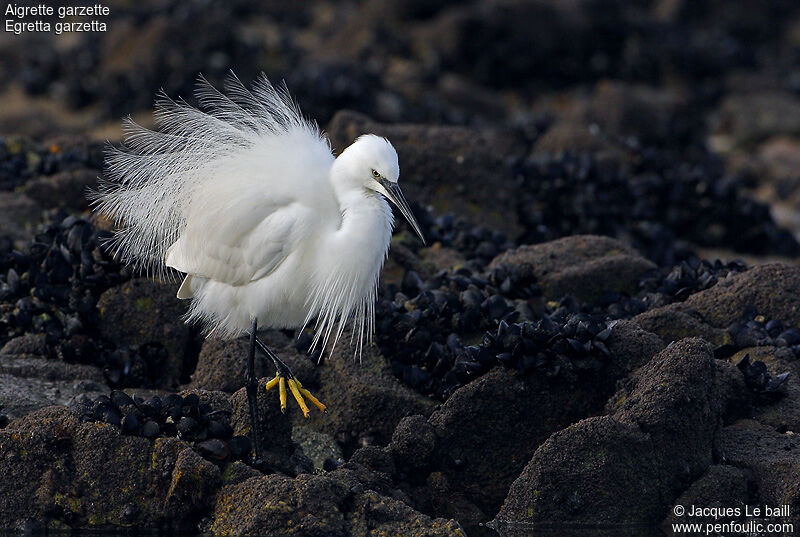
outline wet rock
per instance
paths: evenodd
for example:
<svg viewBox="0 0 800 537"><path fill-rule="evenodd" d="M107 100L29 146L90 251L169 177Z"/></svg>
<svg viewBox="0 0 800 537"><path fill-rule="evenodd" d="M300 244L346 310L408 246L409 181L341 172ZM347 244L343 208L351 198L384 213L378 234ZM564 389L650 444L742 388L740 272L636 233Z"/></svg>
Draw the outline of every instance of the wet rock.
<svg viewBox="0 0 800 537"><path fill-rule="evenodd" d="M103 336L119 345L141 345L152 342L157 342L163 344L169 355L166 363L161 364L157 371L151 372L151 376L158 379L162 387L173 387L188 375L191 335L190 328L183 322L182 317L186 310L186 304L176 298L174 286L143 279L135 279L110 289L101 295L97 305L100 321L99 328Z"/></svg>
<svg viewBox="0 0 800 537"><path fill-rule="evenodd" d="M632 320L644 329L657 335L667 343L689 337L700 337L718 346L730 343L730 336L722 329L712 326L703 320L701 316L692 310L686 311L680 304L672 304L647 311L636 316Z"/></svg>
<svg viewBox="0 0 800 537"><path fill-rule="evenodd" d="M375 535L400 535L412 537L464 537L465 533L459 524L453 520L446 520L441 518L433 519L416 511L406 504L400 501L382 496L371 490L367 490L356 498L351 512L348 517L351 535L365 537Z"/></svg>
<svg viewBox="0 0 800 537"><path fill-rule="evenodd" d="M796 485L800 477L800 444L792 432L781 433L771 427L749 420L742 420L722 429L720 435L717 454L721 461L748 471L757 487L759 500L771 506L790 505L791 513L796 513L800 505L800 496Z"/></svg>
<svg viewBox="0 0 800 537"><path fill-rule="evenodd" d="M294 479L276 474L252 478L239 484L225 487L220 492L214 512L214 520L210 530L216 535L252 535L277 536L286 534L286 528L292 528L292 534L300 536L322 535L337 536L362 536L375 535L378 530L390 535L435 536L463 536L463 532L454 521L432 520L399 501L383 496L374 491L355 486L332 475L322 476L303 474Z"/></svg>
<svg viewBox="0 0 800 537"><path fill-rule="evenodd" d="M265 388L267 379L259 380L257 396L262 436L262 446L265 452L265 461L268 466L275 470L294 475L294 465L291 459L294 452L294 448L291 437L292 431L291 419L288 415L281 413L278 394L276 388L268 393ZM235 435L242 435L251 438L251 423L246 389L242 388L230 396L232 408L231 424ZM300 411L290 406L294 401L288 401L287 412Z"/></svg>
<svg viewBox="0 0 800 537"><path fill-rule="evenodd" d="M706 322L718 328L726 328L739 319L746 308L753 308L760 314L770 319L778 319L791 326L800 326L800 309L797 305L800 301L800 268L781 263L772 263L754 267L743 273L727 277L712 288L692 295L683 303L681 310L696 310Z"/></svg>
<svg viewBox="0 0 800 537"><path fill-rule="evenodd" d="M22 416L32 411L56 404L66 404L75 397L81 395L90 395L108 391L102 372L98 368L86 365L65 363L25 354L16 355L0 354L0 406L5 414L12 418Z"/></svg>
<svg viewBox="0 0 800 537"><path fill-rule="evenodd" d="M148 440L140 437L123 436L115 426L98 423L82 423L65 407L49 407L12 422L0 432L0 450L5 462L5 476L0 485L0 526L13 527L23 520L33 519L55 528L126 526L169 529L173 531L194 525L210 499L207 488L194 489L186 494L181 492L183 484L207 479L213 485L215 468L191 451L186 443L173 439ZM169 502L170 494L181 494L181 502ZM124 465L119 461L124 453Z"/></svg>
<svg viewBox="0 0 800 537"><path fill-rule="evenodd" d="M354 348L349 344L350 334L346 329L333 353L318 370L320 381L320 387L316 395L327 407L327 414L320 414L313 409L308 424L315 429L331 435L339 441L348 456L358 446L371 444L384 445L388 443L396 425L403 417L416 414L429 415L435 403L402 384L392 375L389 365L373 346L366 346L360 360L354 358Z"/></svg>
<svg viewBox="0 0 800 537"><path fill-rule="evenodd" d="M537 245L526 245L500 255L491 262L490 268L500 265L517 265L528 262L533 268L537 282L542 288L546 297L557 299L569 294L579 300L592 303L609 292L622 292L633 294L637 291L639 278L649 270L655 268L654 264L640 256L633 250L617 240L606 237L587 235L577 235Z"/></svg>
<svg viewBox="0 0 800 537"><path fill-rule="evenodd" d="M375 123L368 118L345 110L336 114L330 124L328 130L334 148L341 150L361 134L372 133L388 137L397 150L402 167L401 179L406 197L435 207L439 213L454 212L482 221L487 226L514 236L521 231L515 215L515 192L508 158L523 153L523 145L512 133L488 129L477 130L463 127L398 124L392 125ZM506 176L507 181L497 179Z"/></svg>
<svg viewBox="0 0 800 537"><path fill-rule="evenodd" d="M724 516L725 520L744 520L745 505L753 505L749 487L748 477L741 469L727 465L711 465L706 473L696 481L674 501L675 505L694 506L705 508L717 508L721 511L728 509L738 509L742 516ZM713 523L718 523L720 517L710 516L706 517L692 517L692 522ZM664 523L677 523L684 522L684 518L677 516L671 511Z"/></svg>
<svg viewBox="0 0 800 537"><path fill-rule="evenodd" d="M727 375L731 366L713 359L711 345L700 339L684 339L660 352L634 374L608 404L613 414L599 418L588 418L552 436L537 451L518 479L514 482L497 520L520 522L630 523L653 524L662 521L671 500L706 471L712 462L714 439L719 430L730 399L743 388L740 376Z"/></svg>
<svg viewBox="0 0 800 537"><path fill-rule="evenodd" d="M498 509L510 486L536 449L549 435L600 409L613 389L613 385L572 385L568 383L549 383L546 378L535 377L525 380L506 369L499 367L456 391L430 418L429 422L435 428L437 437L437 459L434 463L447 481L449 489L457 490L489 516Z"/></svg>

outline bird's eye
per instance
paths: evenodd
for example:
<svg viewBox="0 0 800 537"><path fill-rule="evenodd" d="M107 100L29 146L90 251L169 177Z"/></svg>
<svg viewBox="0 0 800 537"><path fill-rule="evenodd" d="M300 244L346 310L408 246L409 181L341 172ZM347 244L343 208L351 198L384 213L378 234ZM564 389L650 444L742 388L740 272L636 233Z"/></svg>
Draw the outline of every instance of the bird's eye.
<svg viewBox="0 0 800 537"><path fill-rule="evenodd" d="M381 174L375 170L373 169L371 170L372 176L376 179L377 179L381 177Z"/></svg>

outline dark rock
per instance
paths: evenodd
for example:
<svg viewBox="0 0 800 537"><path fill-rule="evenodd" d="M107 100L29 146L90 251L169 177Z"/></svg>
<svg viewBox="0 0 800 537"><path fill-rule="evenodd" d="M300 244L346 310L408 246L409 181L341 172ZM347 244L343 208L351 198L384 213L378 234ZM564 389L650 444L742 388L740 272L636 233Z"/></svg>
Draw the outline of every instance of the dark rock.
<svg viewBox="0 0 800 537"><path fill-rule="evenodd" d="M613 357L613 366L620 369L619 377L624 375L647 363L654 355L665 347L663 340L657 335L644 329L636 321L622 320L613 325L606 343Z"/></svg>
<svg viewBox="0 0 800 537"><path fill-rule="evenodd" d="M193 526L200 514L208 508L212 490L218 485L219 470L192 451L186 443L173 439L159 439L154 442L141 437L123 436L117 427L100 423L82 423L64 407L48 407L14 421L0 432L0 449L5 461L5 477L0 483L0 526L13 527L24 520L33 519L56 528L126 526L132 524L142 527L184 528ZM120 454L124 454L124 465L120 459Z"/></svg>
<svg viewBox="0 0 800 537"><path fill-rule="evenodd" d="M376 446L365 446L355 451L348 462L358 464L374 472L385 474L387 476L392 476L396 471L396 467L391 453L384 448Z"/></svg>
<svg viewBox="0 0 800 537"><path fill-rule="evenodd" d="M203 343L195 370L191 377L190 387L229 392L234 392L245 385L246 362L249 343L246 338L227 340L207 338ZM316 385L316 374L314 365L311 360L299 353L291 340L278 331L267 331L260 334L262 341L290 367L295 375L306 385ZM271 360L257 351L255 363L257 378L274 377L275 369Z"/></svg>
<svg viewBox="0 0 800 537"><path fill-rule="evenodd" d="M690 296L683 304L681 309L697 311L706 322L718 328L726 328L739 319L746 308L753 308L760 314L770 319L778 319L791 326L800 326L800 310L797 306L800 301L800 268L783 263L772 263L754 267L743 273L728 277L709 289Z"/></svg>
<svg viewBox="0 0 800 537"><path fill-rule="evenodd" d="M32 355L24 355L0 354L0 405L9 417L20 417L32 411L56 404L67 404L75 397L82 395L108 391L101 371L95 367L79 364L69 364Z"/></svg>
<svg viewBox="0 0 800 537"><path fill-rule="evenodd" d="M737 144L760 141L771 136L782 134L787 135L795 135L800 134L800 99L793 95L786 92L774 91L746 94L733 94L726 97L721 103L715 119L717 126L717 135L729 138L733 144Z"/></svg>
<svg viewBox="0 0 800 537"><path fill-rule="evenodd" d="M294 451L291 435L292 430L290 417L285 414L281 413L278 394L276 390L267 392L265 388L266 379L260 379L258 387L258 404L262 435L261 442L268 463L275 468L286 473L292 473L293 465L290 459ZM242 388L231 396L232 413L231 422L235 435L242 435L251 438L251 423L246 389ZM237 457L239 449L229 441L232 453Z"/></svg>
<svg viewBox="0 0 800 537"><path fill-rule="evenodd" d="M547 379L536 376L525 380L508 369L497 367L490 372L456 391L428 420L435 429L438 440L435 467L439 468L450 490L457 490L485 514L496 512L507 493L508 488L528 461L538 445L554 432L601 408L613 389L613 382L605 386L594 383L574 385L566 383L549 383ZM479 522L466 520L452 513L447 513L466 524Z"/></svg>
<svg viewBox="0 0 800 537"><path fill-rule="evenodd" d="M704 508L717 508L721 511L729 509L738 509L742 516L726 516L724 520L744 520L745 506L753 505L747 476L741 469L726 465L711 465L706 473L696 481L674 501L675 505L690 506L696 506ZM692 522L709 523L718 523L720 516L708 516L706 517L692 517ZM678 517L671 511L664 523L679 523L684 522L684 517Z"/></svg>
<svg viewBox="0 0 800 537"><path fill-rule="evenodd" d="M183 322L182 317L186 310L186 305L175 297L175 287L142 279L135 279L110 289L101 296L97 305L100 318L100 330L103 336L120 345L141 345L151 342L162 343L167 349L169 356L167 361L156 371L151 372L151 376L158 379L163 387L173 387L189 374L187 370L192 364L188 363L187 349L190 342L190 328Z"/></svg>
<svg viewBox="0 0 800 537"><path fill-rule="evenodd" d="M589 418L554 435L538 449L528 465L514 484L497 518L501 521L522 522L545 522L655 524L662 520L672 499L706 471L713 461L714 438L719 431L730 400L743 389L741 377L729 374L732 366L713 359L711 345L701 339L684 339L663 350L637 371L607 405L614 414L599 418Z"/></svg>
<svg viewBox="0 0 800 537"><path fill-rule="evenodd" d="M430 464L436 448L437 439L435 429L424 416L416 415L403 418L398 424L392 436L392 440L388 447L396 462L397 466L407 473L412 473L418 471L424 471Z"/></svg>
<svg viewBox="0 0 800 537"><path fill-rule="evenodd" d="M88 209L88 200L86 196L87 188L96 189L98 175L97 171L85 168L60 172L49 176L40 176L26 183L22 189L25 194L44 207L60 207L75 212L79 212Z"/></svg>
<svg viewBox="0 0 800 537"><path fill-rule="evenodd" d="M321 414L312 409L309 425L336 438L344 448L346 455L352 452L362 440L381 445L387 444L397 423L405 416L417 414L428 415L432 410L435 402L422 396L401 383L393 376L385 359L371 346L365 347L361 360L354 359L354 349L349 343L351 334L346 329L333 353L318 370L320 381L320 389L316 395L328 408L327 414Z"/></svg>
<svg viewBox="0 0 800 537"><path fill-rule="evenodd" d="M657 495L662 491L659 480L661 476L650 436L635 425L618 421L609 415L586 419L554 434L539 447L528 465L512 485L507 498L496 518L498 523L553 522L576 522L593 518L593 524L607 524L620 522L648 524L662 519L666 511Z"/></svg>
<svg viewBox="0 0 800 537"><path fill-rule="evenodd" d="M15 337L6 342L0 350L0 355L14 355L23 354L44 355L46 350L44 334L26 334L26 335Z"/></svg>
<svg viewBox="0 0 800 537"><path fill-rule="evenodd" d="M661 339L667 343L689 337L700 337L718 346L732 342L730 336L722 329L713 326L704 321L697 312L687 311L679 304L672 304L650 310L635 316L632 320L648 331L658 335Z"/></svg>
<svg viewBox="0 0 800 537"><path fill-rule="evenodd" d="M381 532L392 535L427 536L463 536L463 532L455 522L438 519L432 520L399 501L383 496L376 492L353 486L331 474L324 476L303 474L294 479L279 475L255 477L238 484L224 487L220 492L214 512L214 520L210 530L215 534L281 536L286 534L286 528L292 528L293 535L304 536L320 535L365 537Z"/></svg>
<svg viewBox="0 0 800 537"><path fill-rule="evenodd" d="M42 221L42 208L34 201L22 193L0 191L0 228L3 234L22 245L33 237L34 230Z"/></svg>
<svg viewBox="0 0 800 537"><path fill-rule="evenodd" d="M722 462L748 471L757 487L759 499L770 506L789 505L792 513L796 513L800 505L800 497L796 485L800 477L800 445L792 432L781 433L771 427L749 420L743 420L726 427L721 431L716 454Z"/></svg>
<svg viewBox="0 0 800 537"><path fill-rule="evenodd" d="M635 251L616 240L606 237L587 235L577 235L541 244L523 246L500 255L492 261L489 268L501 265L517 265L528 262L533 268L538 283L547 298L558 299L566 295L573 296L581 301L592 303L609 292L623 292L634 294L637 290L640 277L649 270L655 268L654 264L638 255Z"/></svg>

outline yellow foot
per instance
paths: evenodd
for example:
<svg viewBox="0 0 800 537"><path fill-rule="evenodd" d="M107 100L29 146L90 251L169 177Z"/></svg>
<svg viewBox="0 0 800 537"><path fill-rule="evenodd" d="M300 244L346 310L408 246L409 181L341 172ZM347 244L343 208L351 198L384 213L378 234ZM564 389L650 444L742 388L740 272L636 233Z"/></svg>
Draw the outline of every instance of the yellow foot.
<svg viewBox="0 0 800 537"><path fill-rule="evenodd" d="M305 401L304 396L322 412L327 412L326 406L322 403L306 389L302 385L296 378L290 377L288 378L277 372L275 377L266 383L266 390L269 391L277 385L279 388L279 394L281 409L282 413L286 411L287 394L286 385L288 384L289 389L297 402L303 413L305 418L310 418L310 411Z"/></svg>

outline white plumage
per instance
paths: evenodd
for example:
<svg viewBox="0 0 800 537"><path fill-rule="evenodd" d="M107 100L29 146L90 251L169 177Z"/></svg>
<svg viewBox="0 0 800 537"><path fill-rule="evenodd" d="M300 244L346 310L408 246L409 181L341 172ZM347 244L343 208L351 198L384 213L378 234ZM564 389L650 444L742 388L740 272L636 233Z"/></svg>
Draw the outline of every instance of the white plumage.
<svg viewBox="0 0 800 537"><path fill-rule="evenodd" d="M124 147L108 151L106 175L95 200L97 209L114 219L119 226L114 242L123 258L156 275L165 277L170 267L186 274L177 297L191 299L188 321L202 323L206 329L224 337L236 337L250 330L254 317L260 327L297 328L316 318L316 344L336 343L347 320L354 317L358 351L373 332L375 299L379 274L389 246L394 218L384 196L397 205L419 234L419 229L398 187L399 167L395 150L386 139L371 135L362 136L335 159L328 141L315 124L304 119L284 87L276 88L263 75L254 82L252 93L232 74L222 94L201 78L195 95L201 110L161 94L156 104L155 117L158 133L144 128L129 119L124 122Z"/></svg>

